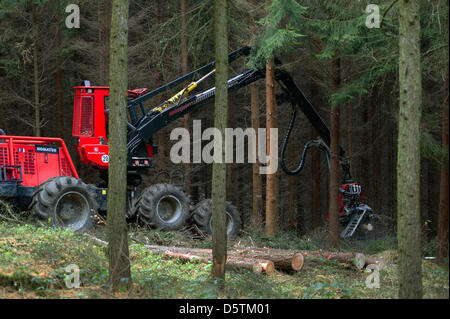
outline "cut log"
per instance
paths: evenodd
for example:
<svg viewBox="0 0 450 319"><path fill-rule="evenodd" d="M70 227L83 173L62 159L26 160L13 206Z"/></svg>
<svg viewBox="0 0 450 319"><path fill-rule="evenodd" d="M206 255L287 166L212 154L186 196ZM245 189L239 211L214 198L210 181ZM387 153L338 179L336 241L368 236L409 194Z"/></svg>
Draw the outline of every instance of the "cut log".
<svg viewBox="0 0 450 319"><path fill-rule="evenodd" d="M276 269L288 271L298 271L302 269L304 262L304 256L299 252L292 251L288 250L272 250L256 249L252 249L238 250L230 251L229 254L244 257L259 259L264 259L272 261Z"/></svg>
<svg viewBox="0 0 450 319"><path fill-rule="evenodd" d="M162 254L171 258L175 258L187 261L191 261L203 263L207 263L212 261L212 249L199 249L187 248L173 247L150 245L145 245L144 247L156 254ZM226 265L228 269L247 269L257 273L264 273L268 275L272 274L275 268L273 262L269 260L256 259L252 258L245 258L234 256L227 257Z"/></svg>
<svg viewBox="0 0 450 319"><path fill-rule="evenodd" d="M349 264L354 266L358 269L363 269L370 264L375 264L383 268L382 262L375 258L367 258L363 253L345 252L335 252L319 250L315 251L299 250L291 250L255 247L247 248L235 248L228 251L229 260L237 260L248 259L253 261L258 260L270 261L271 264L262 264L263 271L267 273L264 267L267 267L269 273L273 272L272 267L279 270L288 271L298 271L302 269L305 261L322 260L337 261L341 263ZM178 254L187 260L190 258L205 258L211 261L212 255L212 249L173 247L153 245L145 245L143 246L154 253L163 254L168 250L172 256ZM242 268L250 268L254 267L253 271L260 272L260 267L256 265L246 267L244 262Z"/></svg>
<svg viewBox="0 0 450 319"><path fill-rule="evenodd" d="M275 268L273 262L269 260L263 260L244 258L232 257L228 257L226 264L228 268L235 269L247 269L251 270L256 273L264 273L269 275L273 273Z"/></svg>
<svg viewBox="0 0 450 319"><path fill-rule="evenodd" d="M165 252L164 250L164 255L170 257L188 261L192 261L202 263L208 263L210 260L208 258L184 253L178 253L167 250Z"/></svg>
<svg viewBox="0 0 450 319"><path fill-rule="evenodd" d="M352 252L348 253L340 252L318 251L303 251L306 257L315 256L320 256L328 260L332 261L334 260L340 263L352 264L358 269L364 269L367 265L372 264L380 264L380 261L374 258L367 258L364 254L360 253L354 253Z"/></svg>
<svg viewBox="0 0 450 319"><path fill-rule="evenodd" d="M358 269L362 269L371 264L380 264L380 261L374 258L367 258L364 254L358 253L352 253L324 251L320 250L315 251L299 250L290 250L254 247L238 249L236 249L230 252L230 254L238 254L245 257L267 259L273 261L276 269L285 270L300 270L303 266L305 258L309 259L312 257L321 257L331 261L335 260L341 263L352 264ZM288 264L291 259L292 265ZM295 264L299 265L296 268Z"/></svg>

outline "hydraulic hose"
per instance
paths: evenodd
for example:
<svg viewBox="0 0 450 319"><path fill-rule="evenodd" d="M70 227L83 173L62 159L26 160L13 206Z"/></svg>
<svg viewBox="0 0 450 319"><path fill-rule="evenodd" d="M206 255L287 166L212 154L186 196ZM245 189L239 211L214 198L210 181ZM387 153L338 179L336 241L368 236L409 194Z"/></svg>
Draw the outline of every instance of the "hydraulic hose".
<svg viewBox="0 0 450 319"><path fill-rule="evenodd" d="M287 131L284 137L282 145L280 151L280 164L285 173L289 175L295 175L299 173L303 169L306 158L307 152L312 146L317 146L323 151L327 161L328 168L330 171L330 158L329 153L326 147L324 147L323 143L320 139L316 140L311 140L307 143L305 145L302 151L300 160L295 169L289 169L286 164L285 159L285 154L287 146L288 141L294 125L296 118L296 114L297 110L293 107L292 115Z"/></svg>

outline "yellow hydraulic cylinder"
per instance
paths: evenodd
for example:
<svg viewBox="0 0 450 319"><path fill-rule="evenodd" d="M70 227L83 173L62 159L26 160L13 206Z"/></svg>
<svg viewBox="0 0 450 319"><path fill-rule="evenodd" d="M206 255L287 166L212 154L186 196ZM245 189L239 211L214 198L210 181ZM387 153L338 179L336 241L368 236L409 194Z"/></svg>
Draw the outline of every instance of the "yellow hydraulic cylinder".
<svg viewBox="0 0 450 319"><path fill-rule="evenodd" d="M213 70L197 81L195 82L190 83L187 87L177 93L165 102L157 107L156 107L151 111L158 111L160 112L164 110L170 106L176 103L182 98L188 94L193 90L204 80L211 75L216 71L214 68Z"/></svg>

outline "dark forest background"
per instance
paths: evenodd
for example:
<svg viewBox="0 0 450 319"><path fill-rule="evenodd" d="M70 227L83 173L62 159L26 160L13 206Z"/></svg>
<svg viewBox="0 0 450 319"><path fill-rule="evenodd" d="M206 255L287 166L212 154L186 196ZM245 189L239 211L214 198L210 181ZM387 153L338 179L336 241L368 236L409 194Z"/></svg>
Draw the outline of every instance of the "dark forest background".
<svg viewBox="0 0 450 319"><path fill-rule="evenodd" d="M398 50L396 8L387 2L377 1L382 17L381 27L370 29L365 26L367 1L305 1L300 3L307 8L298 22L302 35L291 48L278 52L284 68L288 70L328 124L331 105L339 105L341 113L340 143L349 153L353 177L362 184L365 200L385 221L383 231L393 235L396 229L396 176L398 89ZM110 1L72 1L80 7L81 24L79 29L68 29L65 25L67 1L16 1L0 0L0 127L10 135L35 135L65 138L81 178L91 183L99 182L98 171L80 164L74 151L71 133L74 89L83 80L90 80L93 85L108 86ZM184 71L199 67L214 60L213 4L211 0L181 0L161 1L135 0L130 2L129 39L129 89L146 87L152 89L181 76ZM422 0L421 5L421 36L423 99L421 178L421 193L411 195L421 197L422 224L429 239L436 235L439 205L441 164L443 160L448 166L448 154L441 148L443 108L448 92L448 2L440 0L430 1ZM313 165L310 156L301 174L291 179L279 169L278 228L282 230L295 229L299 235L311 231L314 226L324 225L328 209L328 173L325 158L319 153L319 165ZM229 51L255 43L254 36L263 26L257 23L252 33L249 26L251 16L257 21L265 16L264 1L233 0L229 2ZM252 212L252 164L230 164L228 188L228 197L243 214L244 225L249 226ZM160 150L144 184L152 183L158 171L186 167L173 165L169 159L171 129L185 124L181 119L160 132L153 140ZM229 96L229 127L251 127L250 86ZM211 165L191 164L188 176L190 186L188 190L195 202L211 196ZM289 156L292 166L298 162L303 145L314 135L311 124L300 115L290 141ZM280 145L290 120L291 108L289 104L280 104L276 106ZM213 104L209 104L190 114L189 124L198 119L202 120L202 128L213 127ZM260 127L265 125L264 81L259 81ZM230 76L246 68L246 61L240 59L231 66ZM161 102L159 97L145 103L148 110ZM198 89L205 89L214 84L212 80ZM289 226L290 216L294 217L294 226ZM266 181L262 178L263 198ZM318 225L313 225L313 219L318 220Z"/></svg>

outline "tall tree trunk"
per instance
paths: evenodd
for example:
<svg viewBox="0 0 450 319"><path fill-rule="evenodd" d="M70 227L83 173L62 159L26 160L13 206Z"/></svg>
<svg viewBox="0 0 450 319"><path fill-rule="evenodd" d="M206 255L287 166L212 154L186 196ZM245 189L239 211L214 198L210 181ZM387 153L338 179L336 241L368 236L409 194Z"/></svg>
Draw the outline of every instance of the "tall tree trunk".
<svg viewBox="0 0 450 319"><path fill-rule="evenodd" d="M372 188L370 184L370 176L369 156L368 145L370 144L369 135L369 115L368 108L364 108L362 112L362 143L365 149L361 155L361 176L363 177L364 193L364 200L369 201L371 193Z"/></svg>
<svg viewBox="0 0 450 319"><path fill-rule="evenodd" d="M57 15L55 27L55 53L56 65L55 82L56 104L56 136L63 138L64 137L63 126L63 103L62 80L62 73L61 50L61 17L59 13L59 8L57 5Z"/></svg>
<svg viewBox="0 0 450 319"><path fill-rule="evenodd" d="M166 145L167 143L166 129L164 128L157 132L158 150L157 156L158 160L158 168L162 170L167 170L168 166ZM160 0L154 0L154 12L155 24L159 25L161 21L160 16L161 16L160 9ZM155 70L156 76L156 86L160 88L163 84L163 76L161 71L159 68ZM156 56L159 61L160 58L160 47L158 42L156 42L155 45ZM160 94L156 97L158 106L164 102L163 96Z"/></svg>
<svg viewBox="0 0 450 319"><path fill-rule="evenodd" d="M320 216L321 215L320 208L320 193L321 184L320 175L320 151L316 148L311 148L311 177L312 181L311 190L311 228L314 229L320 226L321 219ZM310 33L311 46L316 54L323 50L323 44L319 36L311 32ZM312 78L311 85L311 101L313 106L318 106L318 86L316 78ZM311 134L312 139L316 139L319 137L316 130L313 126Z"/></svg>
<svg viewBox="0 0 450 319"><path fill-rule="evenodd" d="M270 148L270 136L271 130L276 128L275 97L274 63L273 58L266 59L266 144L268 160L267 166L277 160L277 155ZM272 174L266 174L266 215L265 234L272 237L275 233L277 212L278 211L277 204L277 176L276 172ZM265 3L267 8L271 5L271 0L266 0Z"/></svg>
<svg viewBox="0 0 450 319"><path fill-rule="evenodd" d="M438 262L441 262L448 257L449 225L449 179L448 162L449 140L449 74L447 69L447 74L445 80L445 89L444 91L446 95L443 105L442 134L442 147L445 152L446 150L447 159L443 158L441 160L441 170L440 193L438 227L438 234L437 257Z"/></svg>
<svg viewBox="0 0 450 319"><path fill-rule="evenodd" d="M261 175L259 172L259 162L256 155L255 159L257 160L252 165L253 187L253 193L252 218L251 223L253 227L257 228L257 229L261 227L261 222L262 218L261 214L263 210L262 184ZM251 117L252 127L257 133L260 125L259 112L259 87L257 83L252 83L250 88L251 92ZM259 145L259 136L260 135L256 134L256 145Z"/></svg>
<svg viewBox="0 0 450 319"><path fill-rule="evenodd" d="M349 162L350 169L351 171L352 165L352 158L353 154L352 149L352 134L353 136L352 127L352 118L353 112L351 103L348 103L346 107L346 139L347 145L346 149Z"/></svg>
<svg viewBox="0 0 450 319"><path fill-rule="evenodd" d="M232 169L232 163L226 163L226 200L230 202L233 202L233 192ZM231 116L230 112L228 112L227 119L227 127L231 129ZM230 98L228 98L228 105L231 105L230 100Z"/></svg>
<svg viewBox="0 0 450 319"><path fill-rule="evenodd" d="M270 148L270 134L272 129L276 128L275 107L274 66L273 59L267 59L266 64L266 144L268 160L269 160L268 165L276 160L276 154ZM277 176L275 172L271 174L266 174L266 217L265 234L272 237L275 233L277 209L277 195L276 182Z"/></svg>
<svg viewBox="0 0 450 319"><path fill-rule="evenodd" d="M112 291L116 291L123 287L127 288L131 287L131 276L128 243L127 225L125 220L126 204L126 191L127 169L127 131L126 126L127 120L126 95L128 84L128 26L129 0L113 0L112 4L110 64L110 71L111 79L110 83L109 141L110 159L108 173L108 192L107 205L108 209L107 224L109 243L108 249L109 259L109 274Z"/></svg>
<svg viewBox="0 0 450 319"><path fill-rule="evenodd" d="M110 70L109 72L110 58L110 36L111 14L111 0L104 0L104 18L105 16L104 25L104 32L103 30L104 38L104 43L103 45L104 49L103 60L104 66L103 68L104 72L103 79L104 83L109 83L109 76Z"/></svg>
<svg viewBox="0 0 450 319"><path fill-rule="evenodd" d="M397 199L398 219L397 223L398 231L399 269L399 298L422 298L421 258L420 245L420 201L418 196L420 189L420 134L422 87L421 81L420 54L420 29L419 2L410 0L400 0L399 5L399 88L400 95L399 106L398 156L397 161Z"/></svg>
<svg viewBox="0 0 450 319"><path fill-rule="evenodd" d="M288 185L289 207L288 209L289 213L288 218L288 226L294 226L295 204L295 175L291 175L289 176ZM295 149L293 141L291 141L291 143L289 147L289 162L291 166L295 165L294 162Z"/></svg>
<svg viewBox="0 0 450 319"><path fill-rule="evenodd" d="M378 178L377 165L378 161L377 150L377 107L378 99L377 101L378 91L375 86L371 96L371 123L372 139L371 143L372 151L372 186L373 184L372 191L372 202L375 204L374 209L375 211L381 208L375 203L378 203Z"/></svg>
<svg viewBox="0 0 450 319"><path fill-rule="evenodd" d="M32 1L32 23L33 45L33 68L34 90L34 126L35 136L39 137L41 132L40 113L39 86L39 78L38 61L37 50L38 32L38 28L36 14L36 9L37 5Z"/></svg>
<svg viewBox="0 0 450 319"><path fill-rule="evenodd" d="M330 133L331 137L330 148L330 167L329 204L329 227L328 244L329 248L338 248L340 239L339 234L339 196L340 178L339 161L340 157L339 138L339 131L340 111L338 107L332 106L330 116ZM340 86L340 62L339 51L336 50L332 63L333 73L334 89L338 90Z"/></svg>
<svg viewBox="0 0 450 319"><path fill-rule="evenodd" d="M186 10L186 0L181 0L180 4L181 10L181 16L182 20L181 23L181 49L182 61L181 65L183 74L188 74L188 56L187 33ZM186 191L188 195L192 195L192 174L191 170L192 168L190 163L184 163L185 177L185 183ZM184 115L184 128L190 132L190 114L188 113ZM191 147L188 144L187 147Z"/></svg>
<svg viewBox="0 0 450 319"><path fill-rule="evenodd" d="M214 0L214 7L215 52L216 70L215 87L216 87L215 110L215 127L222 133L221 140L214 138L215 144L222 143L221 145L225 145L225 129L227 124L228 110L228 42L227 0ZM213 163L212 202L213 218L212 216L213 235L212 242L213 254L212 277L225 279L225 266L227 258L227 247L226 212L225 206L226 196L222 186L226 184L226 166L224 162L225 154L225 146L222 149L222 161Z"/></svg>
<svg viewBox="0 0 450 319"><path fill-rule="evenodd" d="M261 213L263 209L262 186L261 174L259 173L259 169L260 163L255 155L255 163L252 164L252 177L253 186L252 197L253 201L252 210L251 225L257 229L261 227L261 220L262 218ZM250 86L251 103L251 119L252 127L257 134L260 125L259 98L259 86L257 82L253 82ZM255 36L256 31L255 30L254 14L250 12L250 20L249 24L252 35ZM259 136L260 135L256 134L256 145L259 145ZM251 0L252 7L256 6L255 5L255 0Z"/></svg>

